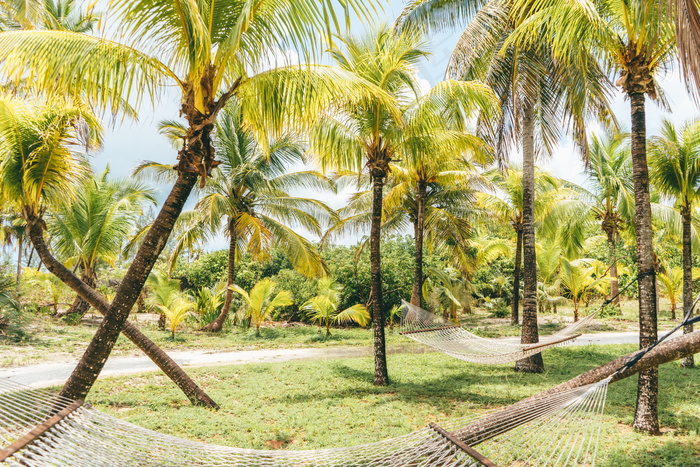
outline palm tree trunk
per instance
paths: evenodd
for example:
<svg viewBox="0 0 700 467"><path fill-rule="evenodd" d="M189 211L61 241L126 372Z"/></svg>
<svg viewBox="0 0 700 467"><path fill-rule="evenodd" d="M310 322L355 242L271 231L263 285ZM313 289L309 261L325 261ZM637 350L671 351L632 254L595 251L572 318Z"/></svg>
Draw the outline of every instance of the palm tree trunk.
<svg viewBox="0 0 700 467"><path fill-rule="evenodd" d="M235 260L237 244L237 238L233 219L229 219L229 248L227 274L227 287L224 305L218 317L213 321L202 328L201 331L216 332L221 332L223 325L229 314L233 297L233 292L232 287L235 283Z"/></svg>
<svg viewBox="0 0 700 467"><path fill-rule="evenodd" d="M692 247L691 236L692 206L686 206L683 210L683 302L684 316L692 306L693 299L692 282ZM690 355L681 361L681 367L688 368L693 368L695 364L693 355ZM684 326L683 332L686 334L693 332L693 324Z"/></svg>
<svg viewBox="0 0 700 467"><path fill-rule="evenodd" d="M383 188L386 175L386 168L372 167L371 174L373 189L373 200L370 235L371 294L372 318L374 333L374 354L375 360L374 385L383 386L390 384L386 359L385 328L383 309L380 244L381 240L381 227L383 203Z"/></svg>
<svg viewBox="0 0 700 467"><path fill-rule="evenodd" d="M614 297L613 304L618 308L620 300L618 295L619 293L619 280L618 276L616 244L615 243L614 233L608 233L609 256L610 260L610 272L611 281L610 288L610 298Z"/></svg>
<svg viewBox="0 0 700 467"><path fill-rule="evenodd" d="M65 314L76 313L83 317L90 307L90 304L78 294L75 298L73 303L70 308L66 312ZM80 279L88 286L94 289L96 282L96 277L94 277L94 271L92 271L88 268L83 268L83 273Z"/></svg>
<svg viewBox="0 0 700 467"><path fill-rule="evenodd" d="M204 406L218 409L218 406L166 353L142 333L133 325L127 321L124 325L122 333L149 357L184 393L193 405ZM53 256L45 243L42 219L27 219L28 235L38 255L49 271L64 282L68 286L80 295L102 314L106 314L109 310L109 305L100 294L83 282Z"/></svg>
<svg viewBox="0 0 700 467"><path fill-rule="evenodd" d="M535 153L534 142L534 107L528 103L523 107L522 128L523 174L522 180L523 188L523 256L524 261L523 276L523 307L521 344L533 344L539 342L537 318L537 269L535 243L534 214L535 192L534 171L535 167L534 160ZM530 357L516 361L515 370L530 373L542 373L544 369L543 356L539 353Z"/></svg>
<svg viewBox="0 0 700 467"><path fill-rule="evenodd" d="M511 306L511 325L515 325L519 324L519 312L520 290L521 271L522 259L522 253L523 235L521 225L516 228L517 241L516 239L515 265L514 270L513 295Z"/></svg>
<svg viewBox="0 0 700 467"><path fill-rule="evenodd" d="M76 400L84 400L100 373L128 317L129 313L136 301L150 272L163 249L189 195L197 181L197 174L181 170L178 178L162 208L145 237L144 241L120 285L116 292L115 297L98 329L78 364L64 386L60 394L64 397Z"/></svg>
<svg viewBox="0 0 700 467"><path fill-rule="evenodd" d="M426 185L423 181L419 181L417 185L416 201L417 205L417 214L414 226L415 257L414 278L411 299L411 304L415 306L421 307L422 290L423 282L423 242L424 238L425 208Z"/></svg>
<svg viewBox="0 0 700 467"><path fill-rule="evenodd" d="M639 321L640 325L640 348L644 348L657 341L657 320L655 264L652 243L652 234L648 168L646 152L645 96L644 92L628 92L631 104L631 128L633 171L635 207L636 249L638 260ZM659 433L658 408L658 368L651 368L640 373L638 384L636 412L633 427L638 430L654 434Z"/></svg>
<svg viewBox="0 0 700 467"><path fill-rule="evenodd" d="M18 244L18 256L17 261L16 278L16 282L18 288L20 283L21 278L22 268L22 262L23 244L21 236L20 238L19 236L17 246Z"/></svg>

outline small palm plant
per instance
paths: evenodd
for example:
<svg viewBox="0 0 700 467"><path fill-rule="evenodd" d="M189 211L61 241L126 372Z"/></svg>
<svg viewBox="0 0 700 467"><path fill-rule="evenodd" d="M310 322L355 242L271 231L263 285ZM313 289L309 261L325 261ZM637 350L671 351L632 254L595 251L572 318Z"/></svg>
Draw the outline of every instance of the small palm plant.
<svg viewBox="0 0 700 467"><path fill-rule="evenodd" d="M158 308L168 321L173 341L175 340L175 334L178 327L187 317L193 306L191 302L181 297L177 297L169 306L157 305Z"/></svg>
<svg viewBox="0 0 700 467"><path fill-rule="evenodd" d="M221 281L212 288L203 287L192 294L195 302L194 307L195 314L201 325L206 325L216 319L219 315L224 304L224 297L226 289L225 282Z"/></svg>
<svg viewBox="0 0 700 467"><path fill-rule="evenodd" d="M679 300L682 289L683 277L683 271L682 267L676 266L669 266L664 268L664 272L656 274L661 289L663 293L670 302L671 310L671 319L676 320L676 307Z"/></svg>
<svg viewBox="0 0 700 467"><path fill-rule="evenodd" d="M354 322L362 326L366 326L370 320L370 316L366 307L361 304L354 305L342 311L338 310L340 303L342 288L339 284L329 277L325 277L318 281L318 295L312 298L302 305L301 309L306 312L308 317L313 321L326 328L326 335L331 336L330 329L332 325L343 323Z"/></svg>
<svg viewBox="0 0 700 467"><path fill-rule="evenodd" d="M173 304L180 296L180 280L172 279L165 273L161 272L152 272L147 281L147 285L152 292L149 298L150 305L159 309L166 308L170 309ZM162 313L159 322L159 326L162 330L165 326L166 315Z"/></svg>
<svg viewBox="0 0 700 467"><path fill-rule="evenodd" d="M249 293L237 285L232 285L232 290L240 294L245 302L247 315L250 319L251 323L256 329L256 336L260 336L260 327L263 321L278 307L288 306L293 304L293 300L290 292L284 290L279 292L273 297L274 290L276 283L269 278L265 278L256 283Z"/></svg>

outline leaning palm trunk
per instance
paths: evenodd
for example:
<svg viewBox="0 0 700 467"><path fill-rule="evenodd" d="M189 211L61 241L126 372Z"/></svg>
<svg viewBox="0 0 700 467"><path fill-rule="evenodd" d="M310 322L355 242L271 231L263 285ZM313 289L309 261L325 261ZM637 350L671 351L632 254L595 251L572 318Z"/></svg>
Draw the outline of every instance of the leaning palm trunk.
<svg viewBox="0 0 700 467"><path fill-rule="evenodd" d="M523 238L522 225L519 224L515 227L517 236L516 245L513 287L513 296L511 306L511 325L515 325L519 324L519 312L520 290L521 269L522 261L522 250Z"/></svg>
<svg viewBox="0 0 700 467"><path fill-rule="evenodd" d="M219 407L168 355L134 326L127 321L124 325L122 333L128 338L152 360L185 394L193 405L200 405L215 408ZM43 221L38 218L30 218L27 222L28 235L40 258L50 272L54 274L102 314L106 314L109 310L109 305L103 297L73 274L51 254L44 240Z"/></svg>
<svg viewBox="0 0 700 467"><path fill-rule="evenodd" d="M233 297L233 291L232 287L235 283L235 263L237 239L234 222L233 220L229 220L229 247L227 271L227 286L225 300L221 311L218 317L213 321L202 328L201 331L216 332L220 332L229 314Z"/></svg>
<svg viewBox="0 0 700 467"><path fill-rule="evenodd" d="M639 321L640 325L640 348L647 347L657 340L656 282L652 238L651 213L649 187L649 179L646 150L645 93L628 87L628 94L631 104L631 127L633 171L635 206L636 249L638 260ZM650 433L659 433L658 406L658 368L653 367L640 373L634 427L639 430Z"/></svg>
<svg viewBox="0 0 700 467"><path fill-rule="evenodd" d="M388 160L381 158L375 167L370 168L373 187L373 200L370 235L371 294L372 318L374 330L374 354L375 360L374 385L384 386L389 384L389 380L386 359L386 349L383 311L380 244L381 240L381 228L383 201L383 188L388 168Z"/></svg>
<svg viewBox="0 0 700 467"><path fill-rule="evenodd" d="M537 269L535 245L534 214L534 109L531 103L526 103L523 108L522 127L523 173L522 181L523 187L523 257L524 261L523 276L523 304L521 344L534 344L539 342L537 318ZM517 361L514 370L531 373L540 373L544 371L544 365L542 357L539 353L530 357Z"/></svg>
<svg viewBox="0 0 700 467"><path fill-rule="evenodd" d="M683 228L683 301L684 316L691 309L693 301L692 280L692 253L691 232L692 210L688 203L682 208ZM695 366L694 355L690 355L681 361L681 366L685 368L691 368ZM693 324L684 326L684 335L693 332Z"/></svg>
<svg viewBox="0 0 700 467"><path fill-rule="evenodd" d="M425 205L426 187L424 181L418 181L416 198L417 208L417 213L414 225L415 259L414 278L411 299L411 304L415 306L421 307L421 300L423 281L423 245L424 235L425 213Z"/></svg>
<svg viewBox="0 0 700 467"><path fill-rule="evenodd" d="M84 400L99 375L128 317L130 311L136 302L145 282L162 250L187 199L197 180L197 173L182 171L164 205L147 234L135 258L116 292L115 297L98 329L83 356L61 391L63 397L79 400Z"/></svg>

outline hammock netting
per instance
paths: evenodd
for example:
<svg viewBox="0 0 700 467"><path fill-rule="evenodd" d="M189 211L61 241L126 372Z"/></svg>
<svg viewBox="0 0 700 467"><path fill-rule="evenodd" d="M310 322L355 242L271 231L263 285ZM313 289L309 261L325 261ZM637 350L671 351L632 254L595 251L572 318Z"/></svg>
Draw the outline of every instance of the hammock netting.
<svg viewBox="0 0 700 467"><path fill-rule="evenodd" d="M0 456L8 465L20 467L49 466L339 466L347 467L392 466L477 466L486 465L511 466L593 466L595 461L596 449L607 390L608 380L545 397L525 400L511 406L442 424L438 427L427 427L403 436L369 444L333 449L288 451L282 450L271 451L233 448L186 440L145 429L102 413L86 404L75 408L78 404L47 391L28 388L6 380L0 380ZM39 426L55 423L32 440L26 441L27 434ZM485 457L487 461L478 461L464 450L473 449Z"/></svg>
<svg viewBox="0 0 700 467"><path fill-rule="evenodd" d="M567 326L556 333L541 339L538 344L522 344L495 339L483 338L472 333L458 325L422 308L403 302L401 325L400 333L405 336L453 357L469 362L481 364L499 364L513 362L539 353L546 349L568 344L580 335L580 331L589 325L597 313L592 313L574 323Z"/></svg>

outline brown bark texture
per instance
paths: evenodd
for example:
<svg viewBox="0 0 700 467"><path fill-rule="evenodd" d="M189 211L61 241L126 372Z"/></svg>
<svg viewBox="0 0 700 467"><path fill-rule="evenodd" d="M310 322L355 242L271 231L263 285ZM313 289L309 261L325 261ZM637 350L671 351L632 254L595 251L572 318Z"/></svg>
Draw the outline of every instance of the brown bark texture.
<svg viewBox="0 0 700 467"><path fill-rule="evenodd" d="M181 389L193 405L199 405L214 408L218 408L217 404L160 348L143 334L132 324L127 321L124 325L122 333L140 349ZM105 314L109 309L109 303L96 291L83 282L53 256L45 243L43 231L43 221L37 218L28 220L27 227L29 237L40 258L50 272L55 275L94 307L98 312Z"/></svg>
<svg viewBox="0 0 700 467"><path fill-rule="evenodd" d="M417 213L414 225L415 258L414 277L414 281L412 289L411 304L415 306L422 307L423 267L423 245L424 237L425 209L426 185L424 181L419 181L417 185L416 201L417 207Z"/></svg>
<svg viewBox="0 0 700 467"><path fill-rule="evenodd" d="M535 168L534 123L534 106L530 103L526 103L523 108L522 127L523 174L522 181L523 203L523 304L521 344L535 344L539 342L537 315L537 269L535 243L534 208L535 202L535 183L534 172ZM516 371L532 373L541 373L545 370L542 355L538 353L530 357L516 361L515 367Z"/></svg>
<svg viewBox="0 0 700 467"><path fill-rule="evenodd" d="M381 240L381 228L383 201L383 188L388 168L388 160L380 156L378 162L370 169L373 188L373 200L370 235L371 296L372 318L374 333L374 351L375 367L373 384L379 386L389 385L389 378L386 358L385 323L382 307L383 307L380 246Z"/></svg>
<svg viewBox="0 0 700 467"><path fill-rule="evenodd" d="M521 271L522 259L522 249L523 237L521 225L515 227L517 236L516 245L514 273L513 290L513 296L511 306L511 325L515 325L519 324L519 312L520 290Z"/></svg>
<svg viewBox="0 0 700 467"><path fill-rule="evenodd" d="M235 230L235 223L233 219L229 219L229 246L227 270L227 286L225 300L221 311L218 317L210 323L201 328L202 331L213 332L220 332L229 314L233 297L233 291L231 287L235 284L235 275L237 243L237 238Z"/></svg>
<svg viewBox="0 0 700 467"><path fill-rule="evenodd" d="M82 316L89 310L90 304L78 294L70 308L66 312L66 314L76 313ZM87 269L83 269L83 273L80 279L89 287L94 288L96 283L96 278L94 273Z"/></svg>
<svg viewBox="0 0 700 467"><path fill-rule="evenodd" d="M649 187L649 174L646 151L645 93L632 91L628 93L631 104L631 128L633 172L635 209L636 248L639 278L638 284L640 337L640 348L645 348L657 340L657 313L655 263L652 242L653 235L651 221L651 209ZM634 425L635 429L654 434L659 432L658 409L658 370L653 367L640 373Z"/></svg>
<svg viewBox="0 0 700 467"><path fill-rule="evenodd" d="M691 234L692 208L689 201L686 200L686 204L682 210L683 228L683 303L684 317L692 307L693 300L692 279L692 241ZM690 355L681 360L681 366L685 368L693 368L695 365L694 356ZM684 335L693 332L693 324L683 326Z"/></svg>

